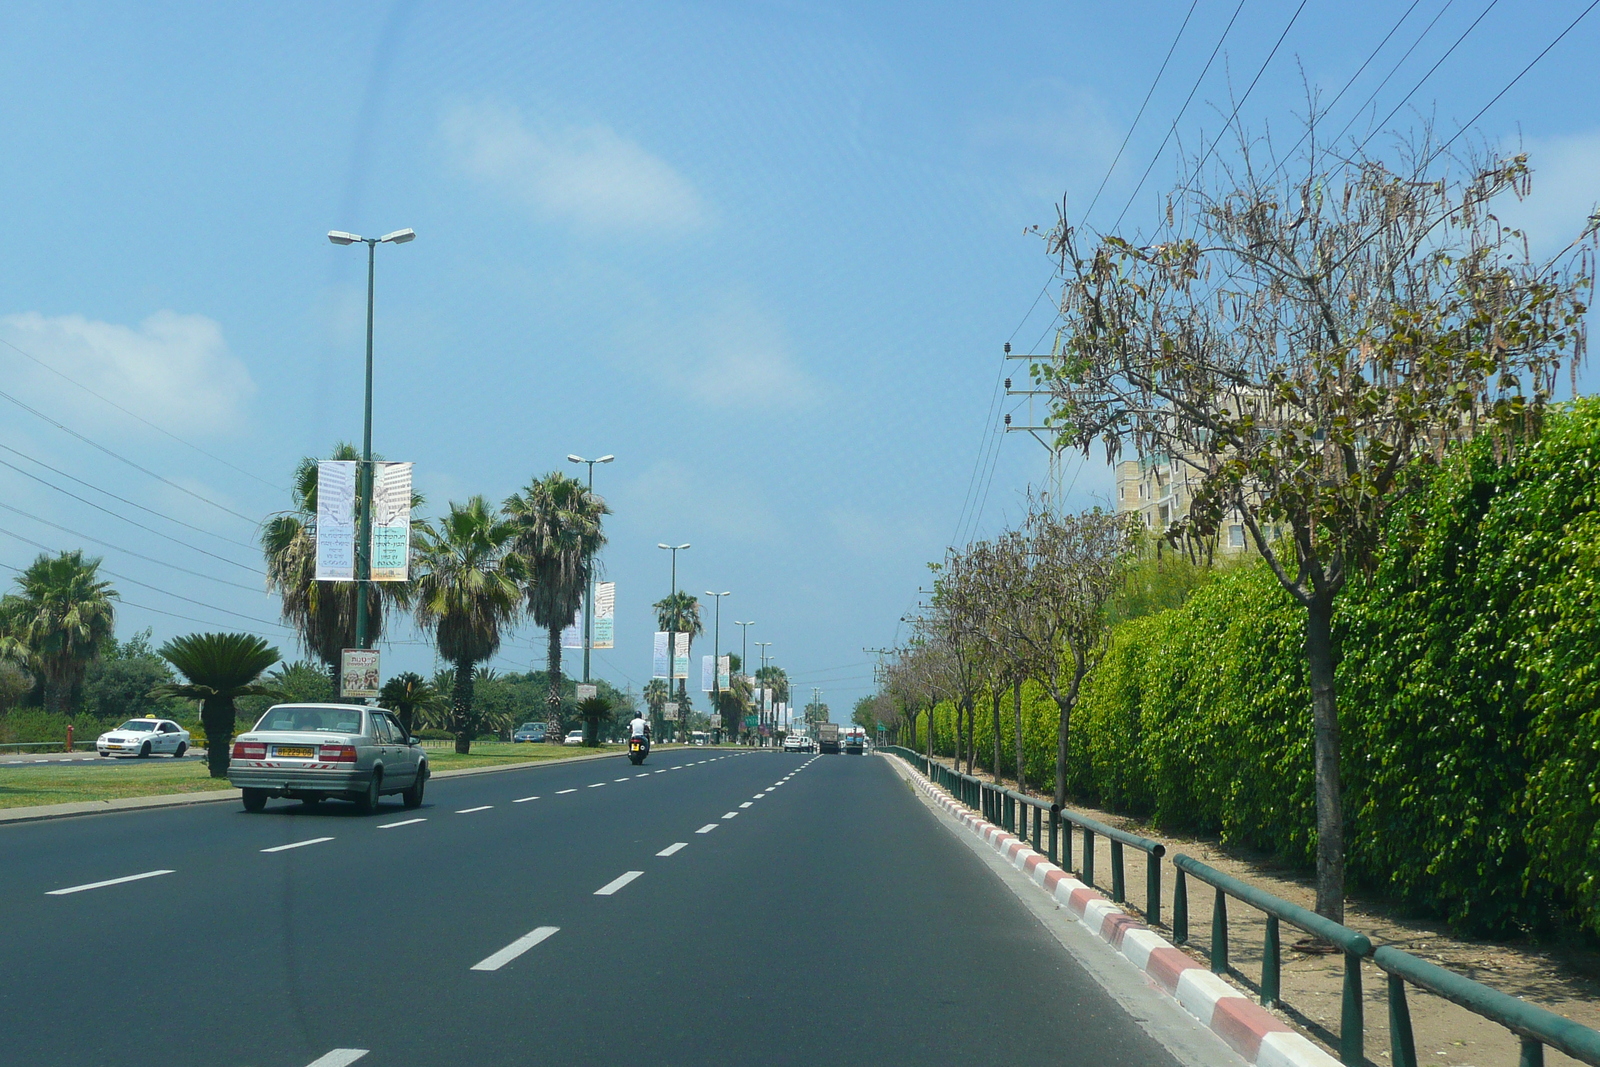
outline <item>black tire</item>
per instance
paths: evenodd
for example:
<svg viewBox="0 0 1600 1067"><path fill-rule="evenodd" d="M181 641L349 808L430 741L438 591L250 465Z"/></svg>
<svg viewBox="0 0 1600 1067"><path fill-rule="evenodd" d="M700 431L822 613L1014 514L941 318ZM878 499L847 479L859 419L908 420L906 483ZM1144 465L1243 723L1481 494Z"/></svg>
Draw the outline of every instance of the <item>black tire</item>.
<svg viewBox="0 0 1600 1067"><path fill-rule="evenodd" d="M299 799L303 806L308 809L315 809L323 799L321 795L315 794L307 794L300 797Z"/></svg>
<svg viewBox="0 0 1600 1067"><path fill-rule="evenodd" d="M381 771L374 771L367 788L363 793L357 795L356 800L357 807L362 814L373 814L377 809L380 797L381 781Z"/></svg>
<svg viewBox="0 0 1600 1067"><path fill-rule="evenodd" d="M139 754L139 758L148 758L151 754L151 746L149 742L145 742L141 747Z"/></svg>
<svg viewBox="0 0 1600 1067"><path fill-rule="evenodd" d="M188 748L187 743L180 742L180 743L174 754L174 759L179 759L183 758Z"/></svg>
<svg viewBox="0 0 1600 1067"><path fill-rule="evenodd" d="M412 785L402 792L403 805L407 809L415 809L420 807L423 802L427 778L426 767L420 769L416 778Z"/></svg>
<svg viewBox="0 0 1600 1067"><path fill-rule="evenodd" d="M265 789L244 788L242 792L242 800L245 811L252 813L259 813L264 810L268 797Z"/></svg>

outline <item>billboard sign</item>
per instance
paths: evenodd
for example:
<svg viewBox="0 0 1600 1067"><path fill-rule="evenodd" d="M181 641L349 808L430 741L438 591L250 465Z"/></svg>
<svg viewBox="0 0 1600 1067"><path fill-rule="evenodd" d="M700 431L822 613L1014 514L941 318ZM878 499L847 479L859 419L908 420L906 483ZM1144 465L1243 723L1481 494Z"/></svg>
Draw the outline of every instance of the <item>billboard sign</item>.
<svg viewBox="0 0 1600 1067"><path fill-rule="evenodd" d="M379 654L378 650L358 649L345 649L341 651L340 696L347 698L376 698L380 689Z"/></svg>
<svg viewBox="0 0 1600 1067"><path fill-rule="evenodd" d="M678 717L680 704L675 701L669 701L664 704L663 709L663 718L668 721L676 721Z"/></svg>
<svg viewBox="0 0 1600 1067"><path fill-rule="evenodd" d="M576 697L580 701L596 698L598 694L597 686L592 684L585 684L581 683L576 686Z"/></svg>

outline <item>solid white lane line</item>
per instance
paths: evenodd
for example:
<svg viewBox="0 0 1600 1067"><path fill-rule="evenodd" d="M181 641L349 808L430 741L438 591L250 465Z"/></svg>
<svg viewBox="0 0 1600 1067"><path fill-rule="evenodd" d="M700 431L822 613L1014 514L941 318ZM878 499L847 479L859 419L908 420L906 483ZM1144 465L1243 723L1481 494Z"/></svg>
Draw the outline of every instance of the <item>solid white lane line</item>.
<svg viewBox="0 0 1600 1067"><path fill-rule="evenodd" d="M697 830L696 833L701 834L708 833L718 827L719 823L709 823Z"/></svg>
<svg viewBox="0 0 1600 1067"><path fill-rule="evenodd" d="M681 850L687 846L687 842L677 842L660 851L656 855L660 857L670 856Z"/></svg>
<svg viewBox="0 0 1600 1067"><path fill-rule="evenodd" d="M378 825L377 829L387 829L401 827L427 821L425 817L418 817L390 823Z"/></svg>
<svg viewBox="0 0 1600 1067"><path fill-rule="evenodd" d="M572 793L577 790L574 788L569 788L567 789L559 790L557 795Z"/></svg>
<svg viewBox="0 0 1600 1067"><path fill-rule="evenodd" d="M472 971L496 971L533 947L545 940L558 931L559 927L542 925L471 967Z"/></svg>
<svg viewBox="0 0 1600 1067"><path fill-rule="evenodd" d="M742 810L748 808L752 806L752 801L747 801L740 804L739 806Z"/></svg>
<svg viewBox="0 0 1600 1067"><path fill-rule="evenodd" d="M537 796L530 796L528 797L520 798L513 800L513 803L523 803L541 799Z"/></svg>
<svg viewBox="0 0 1600 1067"><path fill-rule="evenodd" d="M138 874L49 891L44 895L67 895L89 890L176 873L171 870L156 870Z"/></svg>
<svg viewBox="0 0 1600 1067"><path fill-rule="evenodd" d="M367 1055L370 1050L362 1049L347 1049L342 1048L333 1050L307 1065L307 1067L347 1067Z"/></svg>
<svg viewBox="0 0 1600 1067"><path fill-rule="evenodd" d="M335 840L330 836L323 836L259 850L263 853L275 853L324 842Z"/></svg>
<svg viewBox="0 0 1600 1067"><path fill-rule="evenodd" d="M592 783L587 787L592 788L602 787L605 783L601 782Z"/></svg>
<svg viewBox="0 0 1600 1067"><path fill-rule="evenodd" d="M737 811L732 811L725 813L721 818L725 820L737 817L738 813Z"/></svg>
<svg viewBox="0 0 1600 1067"><path fill-rule="evenodd" d="M470 807L466 809L460 809L455 812L458 814L463 814L472 813L492 808L494 805L482 805L474 807Z"/></svg>
<svg viewBox="0 0 1600 1067"><path fill-rule="evenodd" d="M596 891L593 895L612 895L639 877L643 876L644 871L628 871Z"/></svg>

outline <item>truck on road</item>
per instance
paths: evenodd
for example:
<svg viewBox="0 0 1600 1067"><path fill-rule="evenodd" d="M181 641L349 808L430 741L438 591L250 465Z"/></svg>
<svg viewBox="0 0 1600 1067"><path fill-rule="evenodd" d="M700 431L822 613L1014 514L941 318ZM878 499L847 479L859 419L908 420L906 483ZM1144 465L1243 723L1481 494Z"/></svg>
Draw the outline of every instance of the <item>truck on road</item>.
<svg viewBox="0 0 1600 1067"><path fill-rule="evenodd" d="M846 754L862 755L864 751L865 739L865 729L858 726L853 726L844 728L844 750Z"/></svg>
<svg viewBox="0 0 1600 1067"><path fill-rule="evenodd" d="M839 729L838 724L828 723L817 724L817 741L819 753L828 754L840 754Z"/></svg>

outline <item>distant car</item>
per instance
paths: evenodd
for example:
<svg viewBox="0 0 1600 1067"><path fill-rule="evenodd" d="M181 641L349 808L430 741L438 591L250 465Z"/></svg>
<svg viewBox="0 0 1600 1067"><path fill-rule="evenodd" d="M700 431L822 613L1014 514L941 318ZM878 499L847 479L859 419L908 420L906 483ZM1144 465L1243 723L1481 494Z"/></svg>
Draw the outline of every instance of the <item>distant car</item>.
<svg viewBox="0 0 1600 1067"><path fill-rule="evenodd" d="M789 752L800 752L805 750L806 743L804 737L790 734L785 738L783 746L784 751Z"/></svg>
<svg viewBox="0 0 1600 1067"><path fill-rule="evenodd" d="M352 800L366 813L374 811L382 795L401 793L406 808L420 807L429 773L428 761L416 738L408 736L391 712L358 705L320 704L287 704L272 706L251 731L238 735L233 746L228 773L230 783L241 790L245 810L260 813L270 797L287 797L311 805L331 796Z"/></svg>
<svg viewBox="0 0 1600 1067"><path fill-rule="evenodd" d="M513 736L513 742L524 742L541 743L546 740L546 723L526 723L518 727Z"/></svg>
<svg viewBox="0 0 1600 1067"><path fill-rule="evenodd" d="M155 719L133 719L97 737L96 747L100 757L127 756L148 757L156 753L167 753L180 759L189 748L190 734L171 720Z"/></svg>
<svg viewBox="0 0 1600 1067"><path fill-rule="evenodd" d="M584 742L584 732L581 728L568 732L564 740L564 744L569 745L582 745Z"/></svg>

